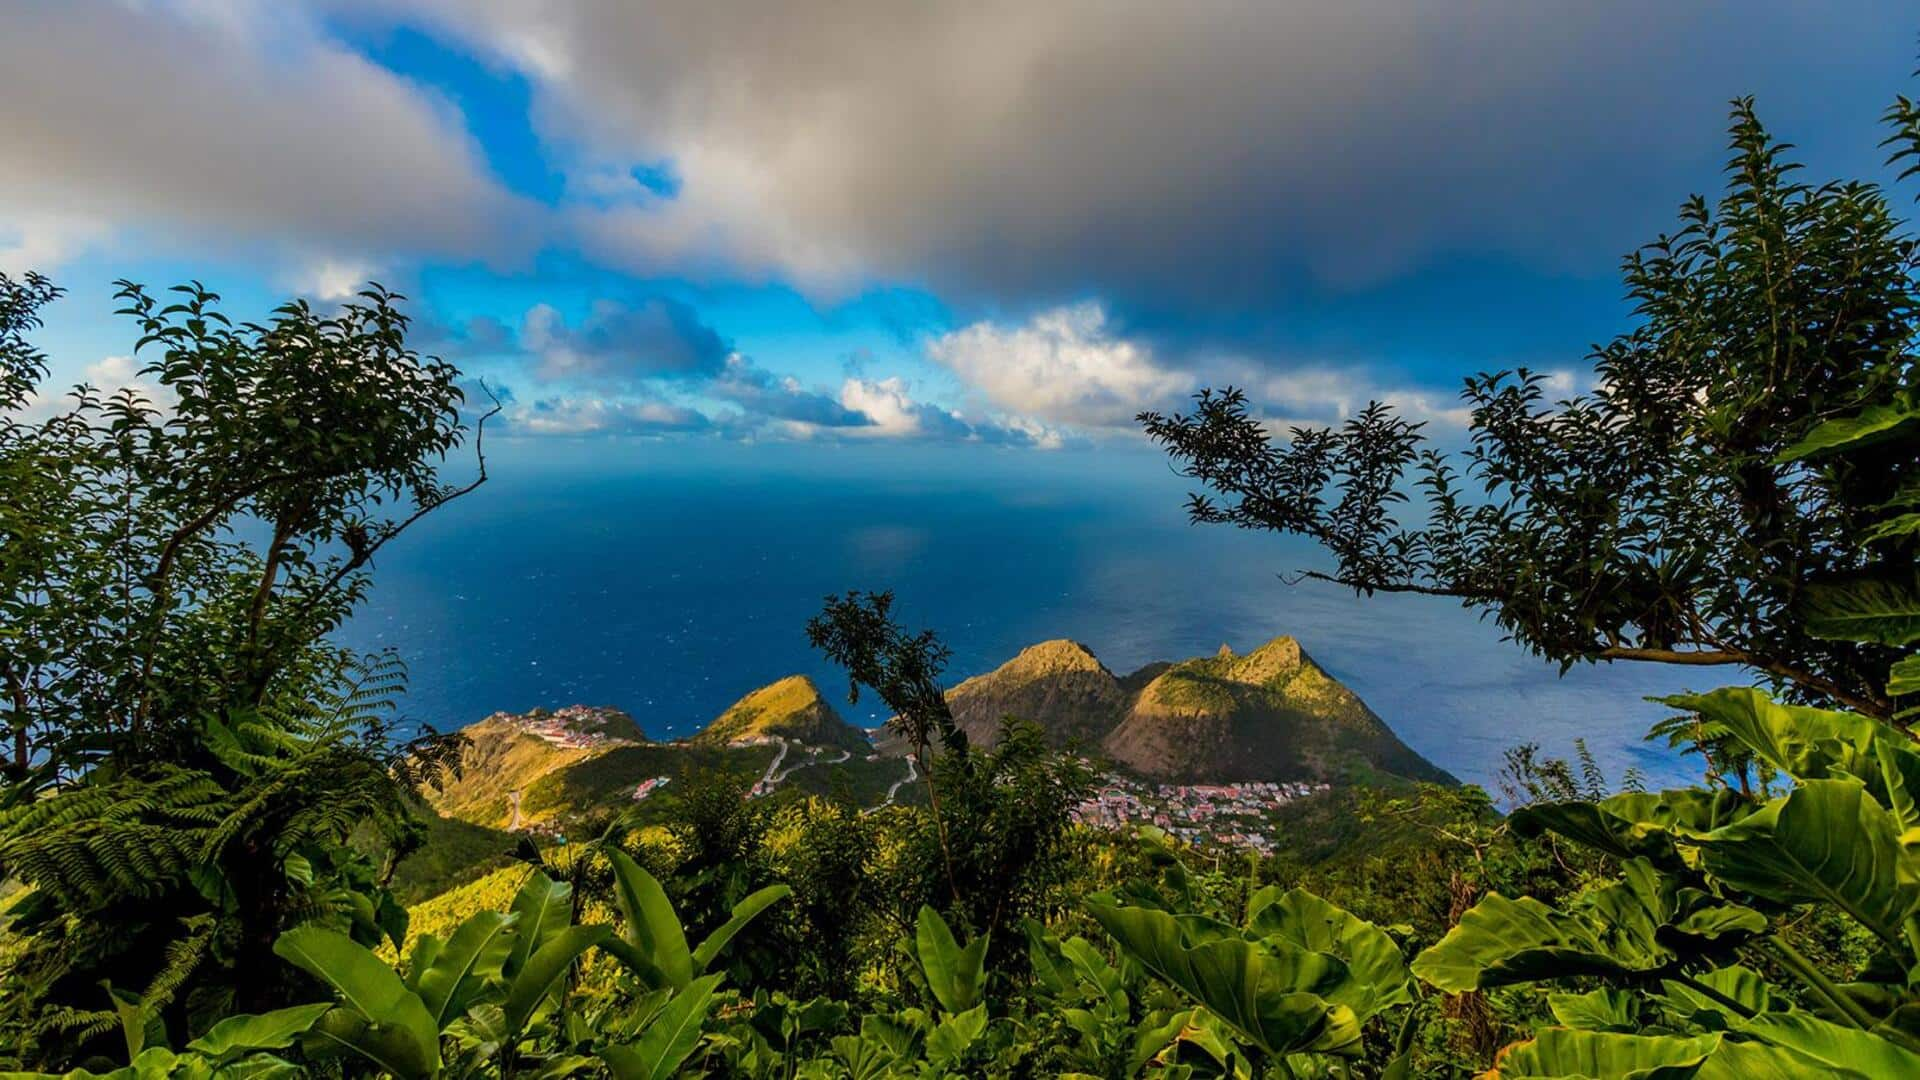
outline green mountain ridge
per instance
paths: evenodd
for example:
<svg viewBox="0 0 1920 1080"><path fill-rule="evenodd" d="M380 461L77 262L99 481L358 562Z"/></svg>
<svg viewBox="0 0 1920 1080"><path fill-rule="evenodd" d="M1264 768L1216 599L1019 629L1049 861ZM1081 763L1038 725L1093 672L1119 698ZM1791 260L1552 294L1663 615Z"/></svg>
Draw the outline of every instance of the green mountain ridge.
<svg viewBox="0 0 1920 1080"><path fill-rule="evenodd" d="M955 718L976 745L991 746L1005 716L1038 723L1054 744L1107 761L1125 772L1160 782L1313 781L1348 782L1386 776L1451 783L1454 779L1406 746L1354 693L1318 666L1292 637L1280 637L1242 655L1225 646L1214 656L1150 664L1124 677L1116 675L1084 644L1062 638L1031 645L995 670L966 679L947 692ZM493 830L553 830L590 812L633 807L635 787L652 778L676 776L687 768L733 770L810 793L840 788L863 793L863 802L874 803L903 775L904 742L884 734L876 741L841 717L806 675L792 675L745 694L690 739L649 742L631 717L617 710L576 706L552 712L495 714L469 727L460 776L423 796L438 814Z"/></svg>
<svg viewBox="0 0 1920 1080"><path fill-rule="evenodd" d="M1215 656L1152 664L1118 678L1084 645L1064 638L1032 645L992 672L967 679L948 692L949 706L972 742L990 745L1004 716L1018 717L1039 724L1054 743L1101 756L1147 778L1176 782L1335 781L1379 771L1410 779L1452 782L1453 778L1409 748L1359 697L1316 664L1293 637L1282 635L1243 655L1224 645ZM895 740L883 745L891 752L904 752Z"/></svg>
<svg viewBox="0 0 1920 1080"><path fill-rule="evenodd" d="M791 675L747 694L720 715L690 741L703 745L734 745L773 738L783 738L814 746L832 747L863 755L872 752L867 733L844 720L820 693L813 681L805 675Z"/></svg>

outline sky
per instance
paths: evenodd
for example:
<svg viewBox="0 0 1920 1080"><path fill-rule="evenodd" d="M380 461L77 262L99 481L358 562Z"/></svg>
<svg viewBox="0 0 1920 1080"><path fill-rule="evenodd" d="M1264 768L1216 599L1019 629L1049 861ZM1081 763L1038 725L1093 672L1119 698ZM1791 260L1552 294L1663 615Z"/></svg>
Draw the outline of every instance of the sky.
<svg viewBox="0 0 1920 1080"><path fill-rule="evenodd" d="M0 24L0 271L42 270L68 289L41 336L61 384L138 382L131 327L113 316L112 281L204 281L254 317L291 295L337 305L370 279L408 295L418 348L450 358L505 399L501 434L542 454L590 460L631 439L752 448L772 468L792 443L966 454L1142 449L1132 416L1173 407L1204 385L1239 384L1275 423L1328 423L1378 397L1445 433L1462 429L1457 386L1472 371L1529 366L1583 386L1588 348L1627 327L1618 259L1671 225L1682 198L1719 189L1728 98L1746 94L1816 177L1887 179L1879 114L1896 93L1912 93L1920 14L1908 3L1555 2L1172 4L1105 0L956 4L445 0L280 1L9 0Z"/></svg>

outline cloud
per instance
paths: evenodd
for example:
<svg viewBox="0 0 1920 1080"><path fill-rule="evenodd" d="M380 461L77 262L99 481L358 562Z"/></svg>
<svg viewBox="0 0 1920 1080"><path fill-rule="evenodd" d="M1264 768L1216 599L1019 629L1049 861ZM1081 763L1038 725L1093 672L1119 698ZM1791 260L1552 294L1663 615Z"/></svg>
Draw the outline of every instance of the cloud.
<svg viewBox="0 0 1920 1080"><path fill-rule="evenodd" d="M738 405L748 417L766 420L781 421L822 428L860 427L873 425L874 421L864 413L848 407L832 396L806 389L792 376L781 376L755 366L746 358L736 355L729 358L723 375L706 388L708 393Z"/></svg>
<svg viewBox="0 0 1920 1080"><path fill-rule="evenodd" d="M1859 101L1858 133L1871 148L1873 114L1907 68L1907 17L1894 5L1676 5L1660 0L1579 6L1508 0L1465 6L1370 2L1178 6L1075 0L965 4L707 2L536 5L413 0L414 16L527 75L542 136L583 192L566 213L579 245L630 270L777 276L825 293L902 280L949 294L1033 302L1097 292L1127 306L1153 301L1235 309L1282 291L1371 283L1460 252L1551 270L1605 273L1621 250L1658 227L1681 197L1714 174L1726 98L1756 92L1789 131L1855 135L1832 107ZM588 183L665 164L679 184Z"/></svg>
<svg viewBox="0 0 1920 1080"><path fill-rule="evenodd" d="M695 409L659 401L607 398L557 396L538 399L526 404L509 404L503 416L510 432L544 436L620 435L660 436L698 433L710 430L713 425L709 418Z"/></svg>
<svg viewBox="0 0 1920 1080"><path fill-rule="evenodd" d="M1141 409L1162 407L1193 387L1191 376L1158 367L1146 346L1115 335L1108 325L1106 310L1099 303L1087 302L1042 312L1025 325L1008 329L985 321L933 338L927 345L927 354L984 394L994 404L1015 412L1073 425L1093 427L1130 427Z"/></svg>
<svg viewBox="0 0 1920 1080"><path fill-rule="evenodd" d="M524 248L527 208L495 184L456 110L429 92L333 42L293 5L120 4L89 0L73 3L11 5L0 45L0 229L0 255L10 264L30 260L44 268L119 230L193 249L278 247L299 260L398 252L503 259Z"/></svg>
<svg viewBox="0 0 1920 1080"><path fill-rule="evenodd" d="M651 297L630 305L610 300L597 300L579 324L569 325L559 311L544 303L527 311L518 335L519 346L536 357L535 376L544 380L568 380L578 382L625 382L658 377L706 377L720 374L732 347L687 305L666 297Z"/></svg>
<svg viewBox="0 0 1920 1080"><path fill-rule="evenodd" d="M986 418L970 419L959 412L913 398L908 383L899 376L876 380L850 376L844 383L840 395L841 404L870 418L870 427L852 429L851 434L881 438L971 442L1057 450L1067 443L1067 435L1029 419L998 420Z"/></svg>

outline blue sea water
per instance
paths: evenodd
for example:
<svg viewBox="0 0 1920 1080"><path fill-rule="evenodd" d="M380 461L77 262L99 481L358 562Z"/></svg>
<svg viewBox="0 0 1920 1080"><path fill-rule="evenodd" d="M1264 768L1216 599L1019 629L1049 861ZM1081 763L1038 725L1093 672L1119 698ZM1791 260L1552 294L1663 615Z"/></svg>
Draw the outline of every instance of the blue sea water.
<svg viewBox="0 0 1920 1080"><path fill-rule="evenodd" d="M1662 710L1644 696L1718 685L1715 673L1630 665L1577 668L1566 675L1503 640L1492 625L1442 599L1360 597L1326 584L1287 585L1280 576L1319 559L1298 540L1188 524L1181 503L1189 484L1145 451L1084 450L1047 454L975 448L508 444L493 451L489 484L425 519L381 554L369 603L342 633L356 647L396 649L411 671L405 718L452 729L492 712L585 703L625 708L656 738L691 734L742 694L788 673L807 673L838 698L846 680L807 646L802 628L829 592L892 589L905 622L935 629L953 649L953 679L989 670L1032 642L1066 636L1085 643L1115 672L1291 634L1327 669L1357 691L1412 747L1464 780L1491 782L1504 749L1528 740L1562 755L1582 736L1614 777L1633 764L1658 784L1684 781L1695 771L1683 760L1640 739ZM858 723L878 724L884 715L867 698L844 712Z"/></svg>

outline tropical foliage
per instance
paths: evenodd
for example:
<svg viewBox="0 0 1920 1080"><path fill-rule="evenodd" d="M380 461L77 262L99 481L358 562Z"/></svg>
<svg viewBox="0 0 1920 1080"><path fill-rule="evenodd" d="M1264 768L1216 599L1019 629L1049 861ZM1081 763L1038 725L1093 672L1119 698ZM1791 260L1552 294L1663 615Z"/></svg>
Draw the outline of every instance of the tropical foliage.
<svg viewBox="0 0 1920 1080"><path fill-rule="evenodd" d="M1920 750L1904 727L1919 693L1920 391L1912 353L1916 248L1871 185L1805 185L1740 102L1728 197L1627 263L1643 325L1599 351L1596 389L1547 407L1538 375L1477 378L1466 497L1454 468L1387 410L1277 446L1235 392L1203 395L1193 417L1146 417L1147 428L1226 502L1195 501L1195 517L1313 535L1334 552L1333 579L1360 589L1439 592L1485 608L1523 644L1556 660L1637 659L1747 667L1772 685L1676 696L1650 737L1699 760L1699 785L1658 792L1520 747L1504 763L1502 808L1482 789L1409 784L1303 802L1278 859L1183 846L1154 830L1099 835L1071 823L1092 773L1011 718L990 747L970 747L940 692L947 652L934 633L901 628L884 592L830 597L809 638L895 713L894 734L914 752L926 799L864 814L834 799L754 800L740 777L682 775L666 824L614 816L572 841L524 842L512 859L410 912L388 889L398 858L424 834L417 795L449 758L437 736L396 745L386 727L402 678L390 659L348 656L327 637L359 599L373 552L486 476L450 485L438 471L468 433L452 368L409 351L394 296L375 287L334 315L288 304L263 325L232 326L198 284L164 307L135 285L122 291L158 393L77 391L64 411L26 420L47 364L26 340L54 287L0 276L0 672L9 751L0 822L0 1064L22 1077L855 1078L1659 1077L1920 1076ZM1920 108L1902 99L1890 113L1896 162L1920 157ZM1423 524L1403 527L1391 513L1414 466L1431 503Z"/></svg>

